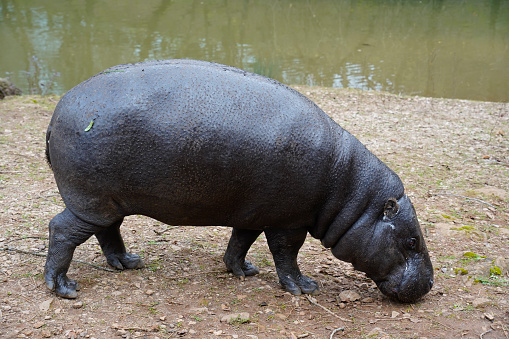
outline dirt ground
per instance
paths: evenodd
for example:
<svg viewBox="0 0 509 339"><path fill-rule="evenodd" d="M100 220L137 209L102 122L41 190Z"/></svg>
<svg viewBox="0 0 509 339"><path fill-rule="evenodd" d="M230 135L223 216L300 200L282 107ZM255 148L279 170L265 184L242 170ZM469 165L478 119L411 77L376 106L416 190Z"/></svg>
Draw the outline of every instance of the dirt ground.
<svg viewBox="0 0 509 339"><path fill-rule="evenodd" d="M415 304L400 304L384 297L364 274L353 270L351 265L338 260L316 240L308 237L299 255L300 268L320 283L321 293L311 298L290 295L280 288L271 256L263 236L254 244L247 257L261 269L261 274L241 281L225 271L222 258L231 231L223 227L174 227L140 216L128 217L121 229L129 251L143 256L146 267L140 270L119 272L105 271L108 267L94 237L77 249L72 264L68 275L77 280L82 287L76 300L58 298L44 286L42 274L47 248L47 224L63 207L52 174L44 160L44 141L45 131L58 98L33 96L9 97L0 103L0 338L109 338L113 337L136 338L467 338L509 338L509 104L408 97L359 91L298 87L302 91L400 175L418 213L435 269L435 284L431 292Z"/></svg>

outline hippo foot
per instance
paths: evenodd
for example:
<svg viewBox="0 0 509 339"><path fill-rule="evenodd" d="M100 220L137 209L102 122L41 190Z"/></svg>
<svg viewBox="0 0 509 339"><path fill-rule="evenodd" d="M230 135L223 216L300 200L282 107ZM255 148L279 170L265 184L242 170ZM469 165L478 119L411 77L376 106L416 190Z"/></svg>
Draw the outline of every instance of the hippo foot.
<svg viewBox="0 0 509 339"><path fill-rule="evenodd" d="M312 279L305 276L301 274L296 277L292 277L289 275L285 276L284 279L280 279L280 283L284 289L294 295L301 295L302 293L307 294L315 295L319 292L319 288L317 283Z"/></svg>
<svg viewBox="0 0 509 339"><path fill-rule="evenodd" d="M122 253L114 253L110 254L106 257L108 264L115 268L119 270L130 269L138 269L144 267L144 263L140 256L126 252Z"/></svg>
<svg viewBox="0 0 509 339"><path fill-rule="evenodd" d="M61 274L51 277L47 274L45 279L47 287L58 295L65 298L73 299L77 297L77 291L79 291L79 284L75 280L68 278L65 274Z"/></svg>
<svg viewBox="0 0 509 339"><path fill-rule="evenodd" d="M237 265L227 265L227 268L228 272L232 272L235 276L243 278L243 277L247 276L251 276L255 275L259 273L259 269L249 261L245 260L241 265L235 264Z"/></svg>

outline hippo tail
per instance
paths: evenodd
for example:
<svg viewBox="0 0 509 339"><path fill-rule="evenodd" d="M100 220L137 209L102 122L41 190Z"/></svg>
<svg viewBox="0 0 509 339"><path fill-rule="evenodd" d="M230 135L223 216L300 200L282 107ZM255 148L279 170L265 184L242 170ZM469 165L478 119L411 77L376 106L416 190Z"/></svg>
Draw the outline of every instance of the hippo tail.
<svg viewBox="0 0 509 339"><path fill-rule="evenodd" d="M50 157L49 146L49 142L51 134L51 124L48 128L46 135L46 139L45 152L47 162L50 168L51 170L52 168L52 166Z"/></svg>

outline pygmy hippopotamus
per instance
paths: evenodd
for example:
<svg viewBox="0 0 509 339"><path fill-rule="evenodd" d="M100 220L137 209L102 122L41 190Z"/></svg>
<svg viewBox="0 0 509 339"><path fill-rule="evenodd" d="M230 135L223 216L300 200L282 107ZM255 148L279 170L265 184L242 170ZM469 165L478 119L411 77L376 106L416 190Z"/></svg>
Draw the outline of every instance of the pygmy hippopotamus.
<svg viewBox="0 0 509 339"><path fill-rule="evenodd" d="M223 259L227 269L240 277L258 274L258 269L246 259L247 252L259 235L264 231L282 286L294 295L318 292L317 282L302 274L297 264L297 254L308 232L341 260L348 262L374 280L383 293L402 302L413 302L428 292L433 285L433 269L413 205L405 193L401 179L348 132L343 129L310 100L296 91L274 80L225 65L191 60L165 60L115 66L96 75L73 88L62 97L55 110L47 131L46 155L66 208L49 222L49 247L44 276L48 288L65 298L77 298L77 282L66 276L75 248L95 234L108 263L119 270L139 268L144 264L140 256L127 253L119 229L125 216L136 214L148 216L171 225L218 225L232 227L232 234Z"/></svg>

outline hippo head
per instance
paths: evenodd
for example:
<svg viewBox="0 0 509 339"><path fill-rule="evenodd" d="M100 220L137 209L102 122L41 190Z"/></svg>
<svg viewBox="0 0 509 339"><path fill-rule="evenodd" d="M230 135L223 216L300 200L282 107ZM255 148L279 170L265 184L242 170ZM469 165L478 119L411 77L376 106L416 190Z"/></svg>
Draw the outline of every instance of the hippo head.
<svg viewBox="0 0 509 339"><path fill-rule="evenodd" d="M381 292L390 297L403 302L414 302L431 290L433 283L433 269L413 205L408 197L405 195L398 200L392 198L386 201L383 212L379 215L374 224L367 225L360 219L340 240L332 249L333 254L338 258L352 263L355 269L365 272L377 285Z"/></svg>

